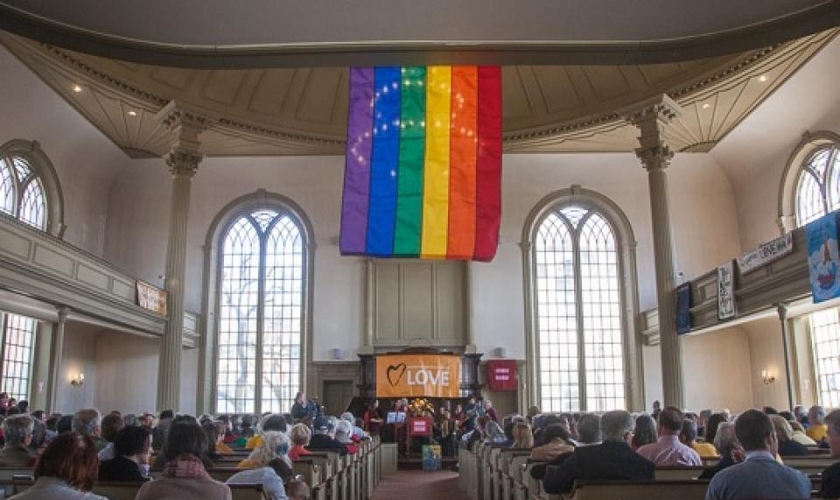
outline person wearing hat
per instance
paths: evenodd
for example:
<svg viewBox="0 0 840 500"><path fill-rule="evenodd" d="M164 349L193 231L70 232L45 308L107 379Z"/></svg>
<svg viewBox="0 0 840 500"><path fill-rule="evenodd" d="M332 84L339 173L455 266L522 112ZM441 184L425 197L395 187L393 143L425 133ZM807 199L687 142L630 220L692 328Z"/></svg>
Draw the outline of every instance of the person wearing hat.
<svg viewBox="0 0 840 500"><path fill-rule="evenodd" d="M328 417L322 415L315 418L313 422L313 434L307 447L310 451L336 451L342 456L347 455L348 451L344 445L335 439L334 433L335 425Z"/></svg>

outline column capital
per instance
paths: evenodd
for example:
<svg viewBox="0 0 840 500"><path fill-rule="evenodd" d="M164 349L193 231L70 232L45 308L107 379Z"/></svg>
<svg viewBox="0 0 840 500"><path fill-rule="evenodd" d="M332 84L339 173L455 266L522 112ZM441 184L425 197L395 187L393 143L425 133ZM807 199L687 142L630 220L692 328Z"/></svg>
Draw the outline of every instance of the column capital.
<svg viewBox="0 0 840 500"><path fill-rule="evenodd" d="M70 308L66 306L58 306L56 307L58 323L65 323L70 311Z"/></svg>
<svg viewBox="0 0 840 500"><path fill-rule="evenodd" d="M649 171L656 169L666 169L674 155L673 151L665 138L665 132L670 123L682 113L682 108L667 95L663 94L637 104L623 111L622 113L626 121L639 129L640 134L638 138L640 147L635 149L636 156L642 161L643 167Z"/></svg>
<svg viewBox="0 0 840 500"><path fill-rule="evenodd" d="M778 316L781 321L786 321L788 317L789 305L785 303L778 303L776 306Z"/></svg>
<svg viewBox="0 0 840 500"><path fill-rule="evenodd" d="M174 149L168 153L165 158L166 163L169 168L170 172L173 176L183 176L191 178L195 175L198 165L203 157L202 155L185 151L178 150Z"/></svg>

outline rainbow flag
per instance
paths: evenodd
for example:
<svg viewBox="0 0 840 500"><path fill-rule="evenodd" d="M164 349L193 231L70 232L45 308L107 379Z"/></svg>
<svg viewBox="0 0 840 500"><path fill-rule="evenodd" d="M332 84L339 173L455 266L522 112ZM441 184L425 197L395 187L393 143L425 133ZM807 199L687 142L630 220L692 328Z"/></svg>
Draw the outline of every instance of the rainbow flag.
<svg viewBox="0 0 840 500"><path fill-rule="evenodd" d="M471 66L432 66L428 67L401 67L350 68L348 128L339 251L345 255L491 261L497 251L501 209L501 72L499 67Z"/></svg>

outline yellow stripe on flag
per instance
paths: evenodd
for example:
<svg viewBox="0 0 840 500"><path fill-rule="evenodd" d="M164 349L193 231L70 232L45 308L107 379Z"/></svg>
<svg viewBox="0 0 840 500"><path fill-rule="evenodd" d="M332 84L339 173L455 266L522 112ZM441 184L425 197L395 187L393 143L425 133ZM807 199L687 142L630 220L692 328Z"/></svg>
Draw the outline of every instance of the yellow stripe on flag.
<svg viewBox="0 0 840 500"><path fill-rule="evenodd" d="M426 139L423 200L423 222L421 256L425 258L446 258L449 210L450 144L451 66L429 66L427 73L427 86Z"/></svg>

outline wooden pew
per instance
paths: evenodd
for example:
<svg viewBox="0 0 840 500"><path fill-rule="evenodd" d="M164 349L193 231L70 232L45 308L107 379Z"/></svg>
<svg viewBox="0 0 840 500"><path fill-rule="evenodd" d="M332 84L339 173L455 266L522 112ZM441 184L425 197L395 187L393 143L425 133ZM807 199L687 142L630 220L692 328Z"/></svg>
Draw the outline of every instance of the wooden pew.
<svg viewBox="0 0 840 500"><path fill-rule="evenodd" d="M299 475L311 488L311 499L316 500L326 500L326 484L322 474L321 466L314 460L304 457L293 461L293 467L295 475Z"/></svg>
<svg viewBox="0 0 840 500"><path fill-rule="evenodd" d="M531 450L519 448L502 448L498 453L494 462L491 463L493 478L493 483L492 500L510 500L509 494L512 489L512 478L509 472L510 463L513 458L519 456L529 456Z"/></svg>
<svg viewBox="0 0 840 500"><path fill-rule="evenodd" d="M19 479L25 479L33 477L34 471L34 467L0 467L0 481L12 480L16 478Z"/></svg>
<svg viewBox="0 0 840 500"><path fill-rule="evenodd" d="M678 480L676 481L578 481L568 498L573 500L704 500L709 481L687 480ZM542 498L559 499L560 495L548 495Z"/></svg>
<svg viewBox="0 0 840 500"><path fill-rule="evenodd" d="M701 475L706 468L702 466L657 466L655 470L655 480L659 481L666 480L688 480L695 479Z"/></svg>

